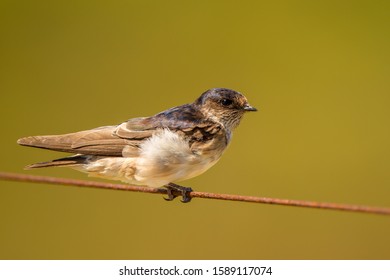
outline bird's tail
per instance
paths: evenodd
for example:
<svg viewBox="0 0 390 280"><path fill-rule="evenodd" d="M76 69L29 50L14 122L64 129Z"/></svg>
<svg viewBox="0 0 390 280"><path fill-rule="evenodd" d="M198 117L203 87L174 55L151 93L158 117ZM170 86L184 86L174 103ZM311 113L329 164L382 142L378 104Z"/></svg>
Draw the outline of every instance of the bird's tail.
<svg viewBox="0 0 390 280"><path fill-rule="evenodd" d="M37 136L31 136L18 139L17 142L20 145L40 148L53 150L67 152L73 152L71 148L72 142L72 137L70 137L74 134L67 134L63 135L59 135Z"/></svg>
<svg viewBox="0 0 390 280"><path fill-rule="evenodd" d="M71 166L75 166L83 164L87 162L89 156L83 155L73 155L75 156L71 156L53 160L51 161L46 162L42 162L31 164L25 167L25 169L43 168L46 167L63 167L67 166L67 167Z"/></svg>

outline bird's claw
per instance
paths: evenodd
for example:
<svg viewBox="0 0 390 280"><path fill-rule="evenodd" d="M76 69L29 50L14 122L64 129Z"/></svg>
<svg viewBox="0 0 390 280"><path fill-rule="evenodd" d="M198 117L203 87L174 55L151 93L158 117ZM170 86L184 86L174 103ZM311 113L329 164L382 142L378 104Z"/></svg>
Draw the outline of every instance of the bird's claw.
<svg viewBox="0 0 390 280"><path fill-rule="evenodd" d="M183 203L187 203L191 201L192 197L188 195L189 193L193 191L192 188L188 187L182 187L181 193L182 197L181 202Z"/></svg>
<svg viewBox="0 0 390 280"><path fill-rule="evenodd" d="M178 191L180 192L182 197L181 202L186 203L190 202L192 198L193 197L189 196L189 193L193 191L192 188L188 187L185 187L171 183L170 183L164 187L168 188L167 189L167 193L168 197L166 199L165 197L163 198L167 201L171 201L177 197L172 191Z"/></svg>
<svg viewBox="0 0 390 280"><path fill-rule="evenodd" d="M163 200L170 201L174 200L177 196L172 193L172 188L167 187L167 193L168 197L162 197L165 199Z"/></svg>

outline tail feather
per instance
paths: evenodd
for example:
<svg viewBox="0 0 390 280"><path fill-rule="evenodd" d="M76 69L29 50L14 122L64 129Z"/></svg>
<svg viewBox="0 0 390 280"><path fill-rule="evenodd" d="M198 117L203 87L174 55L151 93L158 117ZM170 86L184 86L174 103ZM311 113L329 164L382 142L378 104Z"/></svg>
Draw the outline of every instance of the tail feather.
<svg viewBox="0 0 390 280"><path fill-rule="evenodd" d="M25 169L43 168L46 167L58 167L73 166L83 164L88 160L89 156L80 155L76 155L74 156L66 157L46 162L42 162L31 164L25 167Z"/></svg>
<svg viewBox="0 0 390 280"><path fill-rule="evenodd" d="M17 142L20 145L40 148L47 149L62 151L68 151L70 148L72 143L71 140L71 134L68 134L61 137L61 136L52 135L46 136L31 136L18 139Z"/></svg>
<svg viewBox="0 0 390 280"><path fill-rule="evenodd" d="M122 156L123 149L129 144L129 140L124 138L119 137L114 134L116 126L107 126L89 130L81 131L73 133L58 135L31 136L22 138L16 141L20 145L27 146L58 151L79 154L84 154L108 156Z"/></svg>

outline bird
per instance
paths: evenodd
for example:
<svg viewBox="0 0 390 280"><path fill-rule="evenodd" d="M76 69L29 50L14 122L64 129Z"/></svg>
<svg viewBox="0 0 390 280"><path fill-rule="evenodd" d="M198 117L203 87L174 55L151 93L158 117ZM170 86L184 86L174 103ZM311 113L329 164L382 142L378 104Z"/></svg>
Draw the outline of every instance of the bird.
<svg viewBox="0 0 390 280"><path fill-rule="evenodd" d="M192 178L201 174L214 165L220 158L232 139L232 132L239 125L244 113L258 111L255 107L251 106L244 95L231 89L223 88L213 88L204 92L194 102L171 108L149 117L142 117L132 118L118 125L104 126L88 130L59 135L31 136L18 139L17 143L21 145L70 153L73 155L45 162L33 163L24 168L29 169L51 167L69 167L88 174L89 176L121 181L127 183L155 188L166 187L168 196L164 199L171 201L180 194L183 202L189 202L191 198L190 193L192 188L180 186L174 183Z"/></svg>

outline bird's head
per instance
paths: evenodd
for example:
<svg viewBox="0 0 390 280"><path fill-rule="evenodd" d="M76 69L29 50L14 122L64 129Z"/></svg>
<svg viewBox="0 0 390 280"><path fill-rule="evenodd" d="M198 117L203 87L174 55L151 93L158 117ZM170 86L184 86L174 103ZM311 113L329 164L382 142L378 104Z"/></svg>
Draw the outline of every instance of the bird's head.
<svg viewBox="0 0 390 280"><path fill-rule="evenodd" d="M242 117L245 112L257 111L257 109L251 106L248 102L246 97L240 93L230 89L222 88L215 88L207 91L202 94L194 103L201 111L206 117L212 120L223 124L225 128L231 130L238 126Z"/></svg>

